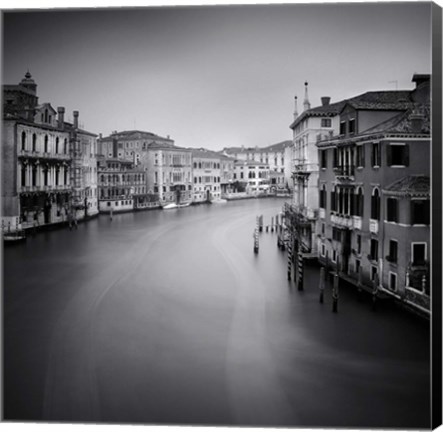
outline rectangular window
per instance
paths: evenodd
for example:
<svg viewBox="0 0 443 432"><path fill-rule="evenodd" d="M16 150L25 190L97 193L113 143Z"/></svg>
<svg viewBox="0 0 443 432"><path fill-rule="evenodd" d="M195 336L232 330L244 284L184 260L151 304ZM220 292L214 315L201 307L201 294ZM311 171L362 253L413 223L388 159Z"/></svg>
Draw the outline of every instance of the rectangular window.
<svg viewBox="0 0 443 432"><path fill-rule="evenodd" d="M390 240L389 245L389 250L388 261L393 263L397 263L398 249L398 245L397 241L393 240Z"/></svg>
<svg viewBox="0 0 443 432"><path fill-rule="evenodd" d="M408 145L404 144L392 144L387 147L387 162L388 166L409 166L409 149Z"/></svg>
<svg viewBox="0 0 443 432"><path fill-rule="evenodd" d="M426 243L412 243L412 265L417 266L425 265L426 259Z"/></svg>
<svg viewBox="0 0 443 432"><path fill-rule="evenodd" d="M324 151L320 151L321 158L321 168L327 168L327 150L322 150Z"/></svg>
<svg viewBox="0 0 443 432"><path fill-rule="evenodd" d="M336 263L334 262L336 262L337 254L335 248L332 252L332 262Z"/></svg>
<svg viewBox="0 0 443 432"><path fill-rule="evenodd" d="M411 224L419 224L430 225L430 200L411 200Z"/></svg>
<svg viewBox="0 0 443 432"><path fill-rule="evenodd" d="M355 119L350 119L348 123L349 133L350 134L355 133Z"/></svg>
<svg viewBox="0 0 443 432"><path fill-rule="evenodd" d="M369 259L374 261L378 260L378 240L375 239L371 239L370 242L370 255Z"/></svg>
<svg viewBox="0 0 443 432"><path fill-rule="evenodd" d="M329 118L324 118L322 119L321 120L321 127L331 127L332 125L332 120Z"/></svg>
<svg viewBox="0 0 443 432"><path fill-rule="evenodd" d="M322 226L321 231L322 235L325 235L325 223L322 223L321 228Z"/></svg>
<svg viewBox="0 0 443 432"><path fill-rule="evenodd" d="M356 166L359 167L363 167L365 166L364 153L365 148L364 145L360 145L356 147Z"/></svg>
<svg viewBox="0 0 443 432"><path fill-rule="evenodd" d="M397 275L394 273L390 272L389 275L389 286L390 290L395 291L396 291L397 287Z"/></svg>
<svg viewBox="0 0 443 432"><path fill-rule="evenodd" d="M361 254L361 243L362 245L361 239L361 235L357 235L357 253L360 254Z"/></svg>
<svg viewBox="0 0 443 432"><path fill-rule="evenodd" d="M398 200L393 198L387 198L387 221L392 222L398 222Z"/></svg>
<svg viewBox="0 0 443 432"><path fill-rule="evenodd" d="M358 275L360 272L361 267L361 263L360 260L356 259L358 260L355 260L355 270Z"/></svg>
<svg viewBox="0 0 443 432"><path fill-rule="evenodd" d="M381 164L380 143L373 143L372 146L372 166L375 167L379 167L382 165Z"/></svg>
<svg viewBox="0 0 443 432"><path fill-rule="evenodd" d="M340 124L340 135L344 135L346 132L346 123L345 121L341 121Z"/></svg>

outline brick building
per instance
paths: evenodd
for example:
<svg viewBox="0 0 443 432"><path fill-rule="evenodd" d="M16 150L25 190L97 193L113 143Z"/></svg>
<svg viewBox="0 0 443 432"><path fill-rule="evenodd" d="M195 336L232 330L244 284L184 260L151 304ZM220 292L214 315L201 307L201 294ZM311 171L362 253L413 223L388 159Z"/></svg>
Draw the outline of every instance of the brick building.
<svg viewBox="0 0 443 432"><path fill-rule="evenodd" d="M320 261L338 267L343 278L371 287L378 282L381 290L423 310L429 310L429 239L430 111L430 75L414 75L415 89L407 91L370 92L347 101L340 113L340 134L317 143L320 164L319 181L319 218L316 226L319 256Z"/></svg>

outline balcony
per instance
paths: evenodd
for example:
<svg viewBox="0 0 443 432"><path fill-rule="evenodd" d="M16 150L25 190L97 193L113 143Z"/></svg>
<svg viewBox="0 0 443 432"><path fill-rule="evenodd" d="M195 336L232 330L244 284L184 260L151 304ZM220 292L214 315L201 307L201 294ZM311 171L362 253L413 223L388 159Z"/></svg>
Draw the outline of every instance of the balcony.
<svg viewBox="0 0 443 432"><path fill-rule="evenodd" d="M370 218L369 225L369 229L371 233L378 234L379 230L379 222L377 220L371 219Z"/></svg>
<svg viewBox="0 0 443 432"><path fill-rule="evenodd" d="M335 174L338 181L342 183L354 182L355 167L352 165L347 165L345 166L338 166L333 168Z"/></svg>
<svg viewBox="0 0 443 432"><path fill-rule="evenodd" d="M331 214L331 222L336 225L341 227L348 228L352 228L353 224L353 221L350 216L346 215L343 215Z"/></svg>
<svg viewBox="0 0 443 432"><path fill-rule="evenodd" d="M24 150L20 150L18 153L18 157L23 158L43 159L48 160L48 159L57 160L69 161L72 157L68 154L62 153L55 153L43 152Z"/></svg>
<svg viewBox="0 0 443 432"><path fill-rule="evenodd" d="M362 220L360 216L353 216L353 228L361 230L362 226Z"/></svg>

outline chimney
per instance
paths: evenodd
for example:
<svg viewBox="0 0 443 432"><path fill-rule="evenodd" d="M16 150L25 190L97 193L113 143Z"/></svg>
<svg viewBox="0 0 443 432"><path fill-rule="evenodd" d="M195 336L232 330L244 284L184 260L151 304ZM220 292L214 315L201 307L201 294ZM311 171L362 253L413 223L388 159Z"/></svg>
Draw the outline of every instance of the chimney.
<svg viewBox="0 0 443 432"><path fill-rule="evenodd" d="M294 112L294 121L298 116L297 100L297 96L294 96L294 107L295 105Z"/></svg>
<svg viewBox="0 0 443 432"><path fill-rule="evenodd" d="M424 123L424 115L418 111L414 111L409 117L411 125L410 128L411 133L415 133L418 134L422 133L422 131Z"/></svg>
<svg viewBox="0 0 443 432"><path fill-rule="evenodd" d="M330 99L332 98L328 97L321 97L321 100L322 106L328 106L330 103Z"/></svg>
<svg viewBox="0 0 443 432"><path fill-rule="evenodd" d="M102 139L103 135L102 137L102 133L99 133L99 139Z"/></svg>
<svg viewBox="0 0 443 432"><path fill-rule="evenodd" d="M308 96L308 82L305 82L305 98L303 103L304 111L306 111L310 109L310 104Z"/></svg>
<svg viewBox="0 0 443 432"><path fill-rule="evenodd" d="M73 127L76 129L78 129L78 120L79 112L77 111L73 111L73 116L74 118L73 123Z"/></svg>
<svg viewBox="0 0 443 432"><path fill-rule="evenodd" d="M64 118L65 108L63 107L59 107L57 108L58 114L58 128L60 129L64 129Z"/></svg>

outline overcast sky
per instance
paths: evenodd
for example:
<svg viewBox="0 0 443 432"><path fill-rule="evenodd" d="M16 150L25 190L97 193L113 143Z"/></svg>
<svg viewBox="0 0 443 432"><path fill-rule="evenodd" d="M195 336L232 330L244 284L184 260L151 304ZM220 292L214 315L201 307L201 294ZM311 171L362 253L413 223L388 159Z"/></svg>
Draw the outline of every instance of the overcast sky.
<svg viewBox="0 0 443 432"><path fill-rule="evenodd" d="M413 73L430 73L431 3L360 4L313 4L158 8L130 10L6 12L3 17L3 84L17 84L28 69L38 85L39 101L66 107L67 119L72 118L72 110L79 110L81 124L90 131L106 135L115 130L140 129L171 137L177 145L218 149L228 146L265 146L291 138L290 124L293 119L294 95L298 95L300 113L304 94L304 81L309 81L309 96L312 107L320 105L320 96L330 96L333 102L370 90L414 88L411 80Z"/></svg>

